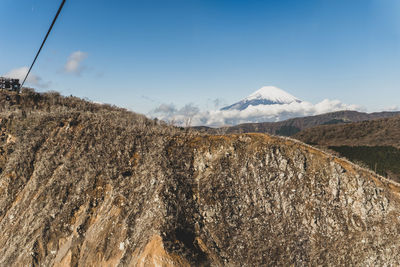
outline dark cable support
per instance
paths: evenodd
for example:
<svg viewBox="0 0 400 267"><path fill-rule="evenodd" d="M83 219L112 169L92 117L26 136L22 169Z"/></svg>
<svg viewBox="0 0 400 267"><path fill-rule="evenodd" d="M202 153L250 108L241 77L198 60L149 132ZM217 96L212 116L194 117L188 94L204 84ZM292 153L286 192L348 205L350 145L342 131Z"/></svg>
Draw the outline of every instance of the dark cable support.
<svg viewBox="0 0 400 267"><path fill-rule="evenodd" d="M22 88L32 69L43 47L54 25L64 5L66 1L67 0L63 0L56 14L48 31L37 53L26 75L21 85L21 89Z"/></svg>

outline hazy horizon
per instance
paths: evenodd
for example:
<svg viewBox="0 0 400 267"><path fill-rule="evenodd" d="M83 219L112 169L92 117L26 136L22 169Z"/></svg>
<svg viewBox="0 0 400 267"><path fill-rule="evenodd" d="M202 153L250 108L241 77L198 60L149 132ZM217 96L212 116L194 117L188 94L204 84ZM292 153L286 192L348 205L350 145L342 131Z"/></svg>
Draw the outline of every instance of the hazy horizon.
<svg viewBox="0 0 400 267"><path fill-rule="evenodd" d="M327 1L182 1L125 1L114 4L104 1L67 1L63 11L37 63L27 84L41 91L56 90L65 95L73 95L120 106L148 115L161 106L168 105L180 110L186 107L192 107L199 112L215 110L238 101L263 86L276 86L301 99L316 105L327 99L331 101L338 100L341 105L354 105L367 112L398 109L400 58L400 20L397 15L400 10L400 3L394 0L382 2L377 0ZM0 3L3 14L0 18L1 33L7 38L0 43L0 75L21 76L30 64L60 2L47 0L42 1L30 0L19 1L5 0Z"/></svg>

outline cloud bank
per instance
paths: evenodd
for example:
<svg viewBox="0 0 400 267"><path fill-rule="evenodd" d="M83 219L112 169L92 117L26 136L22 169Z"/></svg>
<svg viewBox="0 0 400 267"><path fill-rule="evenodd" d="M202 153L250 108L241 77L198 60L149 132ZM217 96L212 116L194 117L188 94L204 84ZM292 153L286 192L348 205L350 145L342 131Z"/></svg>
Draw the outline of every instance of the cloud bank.
<svg viewBox="0 0 400 267"><path fill-rule="evenodd" d="M381 111L399 111L400 109L400 107L397 105L391 105L393 106L389 106L385 108L381 109Z"/></svg>
<svg viewBox="0 0 400 267"><path fill-rule="evenodd" d="M51 84L51 82L47 81L46 83L41 77L31 72L28 77L26 82L34 86L41 88L48 88ZM9 78L14 78L19 79L21 83L25 77L29 69L27 66L26 66L19 68L11 70L2 76Z"/></svg>
<svg viewBox="0 0 400 267"><path fill-rule="evenodd" d="M191 122L191 126L203 126L218 127L253 122L268 122L279 121L295 117L309 116L338 111L343 110L360 110L362 107L355 105L348 105L343 103L338 100L332 100L326 99L317 104L313 104L308 102L295 102L288 104L283 104L250 106L244 110L216 110L200 112L198 108L192 104L185 105L183 108L179 109L172 104L163 104L151 112L150 116L183 126L189 121Z"/></svg>
<svg viewBox="0 0 400 267"><path fill-rule="evenodd" d="M82 61L86 59L88 55L87 53L80 51L76 51L72 53L71 54L68 58L66 63L64 66L64 70L66 73L77 74L75 75L80 75L84 69L84 68L81 63L82 63Z"/></svg>

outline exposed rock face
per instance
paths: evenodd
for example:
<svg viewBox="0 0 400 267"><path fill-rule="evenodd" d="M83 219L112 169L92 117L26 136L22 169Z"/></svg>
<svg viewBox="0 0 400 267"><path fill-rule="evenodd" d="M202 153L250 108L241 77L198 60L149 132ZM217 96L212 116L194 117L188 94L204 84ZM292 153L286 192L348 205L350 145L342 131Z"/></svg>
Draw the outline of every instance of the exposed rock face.
<svg viewBox="0 0 400 267"><path fill-rule="evenodd" d="M162 266L289 265L357 265L361 266L396 265L400 264L400 185L379 177L352 164L295 141L261 134L249 134L225 136L194 135L159 125L140 116L117 111L78 112L74 110L56 113L39 111L6 113L1 114L0 199L0 266L36 265L41 266Z"/></svg>

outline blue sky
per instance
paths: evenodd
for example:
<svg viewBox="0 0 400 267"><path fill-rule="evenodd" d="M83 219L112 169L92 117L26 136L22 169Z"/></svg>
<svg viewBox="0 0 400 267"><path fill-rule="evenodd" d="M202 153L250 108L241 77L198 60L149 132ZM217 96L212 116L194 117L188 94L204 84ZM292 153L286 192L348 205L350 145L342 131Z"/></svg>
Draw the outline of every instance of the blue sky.
<svg viewBox="0 0 400 267"><path fill-rule="evenodd" d="M216 98L220 104L230 104L248 95L262 86L273 85L283 89L301 99L314 103L319 102L326 98L361 106L368 111L377 111L400 105L400 0L288 0L270 1L178 0L126 0L115 1L93 0L67 0L65 7L34 69L30 84L39 91L56 90L65 95L73 95L125 107L141 113L147 113L164 103L172 103L179 107L192 103L201 109L213 109ZM2 35L0 42L0 75L29 66L61 1L49 0L0 0L0 31Z"/></svg>

